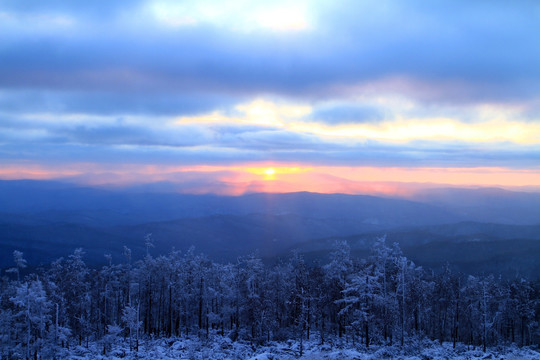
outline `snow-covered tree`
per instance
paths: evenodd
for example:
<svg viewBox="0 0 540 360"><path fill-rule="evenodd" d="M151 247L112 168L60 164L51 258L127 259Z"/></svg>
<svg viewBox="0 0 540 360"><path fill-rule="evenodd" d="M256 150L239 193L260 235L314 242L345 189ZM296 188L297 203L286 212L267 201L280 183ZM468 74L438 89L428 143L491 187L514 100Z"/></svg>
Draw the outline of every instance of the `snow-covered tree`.
<svg viewBox="0 0 540 360"><path fill-rule="evenodd" d="M139 333L142 323L140 320L139 304L135 306L128 306L124 307L122 319L126 326L126 328L129 338L130 350L134 349L133 348L133 339L135 339L135 348L138 352L139 344Z"/></svg>
<svg viewBox="0 0 540 360"><path fill-rule="evenodd" d="M51 305L43 288L42 282L38 279L28 281L24 282L17 286L15 295L10 300L14 303L16 310L13 315L16 332L16 336L24 350L25 356L28 360L31 356L38 357L43 345L50 320L50 315Z"/></svg>
<svg viewBox="0 0 540 360"><path fill-rule="evenodd" d="M5 276L0 279L0 358L65 358L75 342L102 346L106 357L114 344L123 336L129 339L130 348L138 349L138 343L156 337L184 337L198 334L201 344L217 335L228 336L225 346L233 341L250 342L254 349L261 344L294 339L296 350L303 352L305 342L317 336L321 343L376 345L406 344L410 339L425 337L442 342L452 341L457 350L459 342L487 349L491 346L511 342L524 346L540 342L540 283L521 279L506 280L489 276L465 276L452 271L451 266L446 266L440 271L428 271L416 266L405 256L397 245L388 246L384 237L376 239L369 257L362 259L352 259L347 242L339 242L326 265L308 263L299 252L268 266L258 256L247 256L232 264L218 264L191 250L184 254L175 251L155 258L148 254L139 260L133 258L130 250L126 248L123 261L115 265L110 256L107 264L99 269L89 268L83 260L84 252L79 249L67 258L55 261L47 269L22 277ZM26 266L21 252L15 256L16 273Z"/></svg>
<svg viewBox="0 0 540 360"><path fill-rule="evenodd" d="M7 269L6 272L11 273L15 273L16 275L17 281L20 281L20 274L21 270L27 267L27 262L23 257L23 253L17 250L16 249L13 253L14 260L15 264L15 267Z"/></svg>

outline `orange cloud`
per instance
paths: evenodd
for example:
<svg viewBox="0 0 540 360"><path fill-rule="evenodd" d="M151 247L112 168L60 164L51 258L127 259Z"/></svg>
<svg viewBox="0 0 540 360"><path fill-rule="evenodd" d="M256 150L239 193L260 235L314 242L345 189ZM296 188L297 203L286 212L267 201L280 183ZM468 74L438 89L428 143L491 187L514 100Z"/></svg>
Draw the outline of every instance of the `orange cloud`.
<svg viewBox="0 0 540 360"><path fill-rule="evenodd" d="M51 166L33 164L4 166L0 170L0 179L62 179L92 185L125 185L166 181L175 184L176 191L191 193L211 193L237 195L249 192L287 192L306 191L326 193L340 193L408 196L420 187L439 186L496 186L506 188L529 186L540 187L540 169L528 170L488 167L466 168L409 168L387 167L336 167L273 163L254 163L230 166L171 166L130 164L110 166L88 163L77 163Z"/></svg>

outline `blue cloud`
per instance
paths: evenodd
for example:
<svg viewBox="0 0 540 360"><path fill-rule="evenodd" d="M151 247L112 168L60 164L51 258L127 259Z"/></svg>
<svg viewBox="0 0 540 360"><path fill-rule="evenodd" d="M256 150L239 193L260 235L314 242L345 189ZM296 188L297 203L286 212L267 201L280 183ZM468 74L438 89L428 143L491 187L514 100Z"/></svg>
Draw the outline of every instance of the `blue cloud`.
<svg viewBox="0 0 540 360"><path fill-rule="evenodd" d="M540 24L534 15L538 5L526 1L509 7L505 2L457 3L452 5L420 2L391 2L377 7L352 2L324 9L313 31L299 34L245 33L213 27L207 24L173 30L163 30L142 21L139 29L117 27L108 23L102 28L96 23L95 28L74 36L47 34L20 35L9 33L2 36L8 42L0 51L0 86L51 89L117 91L184 91L192 89L210 92L252 94L272 93L299 96L330 96L340 86L370 83L391 77L402 77L433 89L431 97L414 93L414 86L401 91L412 91L406 95L423 97L431 101L471 101L508 100L536 96L539 90L540 70L540 47L534 35L540 32Z"/></svg>
<svg viewBox="0 0 540 360"><path fill-rule="evenodd" d="M411 143L399 146L371 141L341 144L311 135L249 125L199 124L174 128L164 118L220 111L224 114L233 114L232 106L261 96L313 104L314 112L303 119L330 124L376 122L394 118L397 110L384 103L354 103L356 97L393 95L411 100L416 106L402 114L428 118L450 114L462 121L474 122L466 106L479 103L528 104L522 114L531 121L538 121L540 85L539 4L533 1L508 2L504 1L446 2L406 1L361 2L355 1L316 3L313 27L305 31L286 33L260 30L245 31L205 22L177 28L165 28L152 19L131 10L144 8L144 1L23 1L7 0L0 4L0 157L6 161L144 163L226 164L247 161L292 161L319 164L409 166L478 166L537 167L540 151L539 147L503 143L478 145L449 142ZM13 24L9 17L39 16L43 14L68 16L76 20L63 30L46 31L46 22L38 27ZM57 115L76 114L89 119L87 124L33 120L29 114ZM117 118L135 116L142 118L141 123L116 123ZM102 124L91 119L98 115L107 119ZM131 23L124 18L136 13ZM102 13L107 21L99 20Z"/></svg>
<svg viewBox="0 0 540 360"><path fill-rule="evenodd" d="M209 141L203 137L184 132L184 140L179 139L176 143L167 144L168 139L160 139L151 133L143 140L137 130L122 129L121 133L116 134L109 128L104 128L105 137L98 141L93 138L101 136L101 132L77 129L65 135L51 133L49 137L31 140L19 138L24 141L24 148L5 132L0 134L0 160L5 164L39 163L47 165L77 163L128 164L197 165L236 165L248 162L260 162L264 161L298 163L309 165L411 167L480 167L488 166L521 169L537 169L540 158L540 148L536 145L522 146L506 143L498 143L482 146L451 142L440 142L436 144L428 142L416 142L405 144L391 144L371 141L353 146L320 141L291 134L268 133L244 134L238 139L218 141ZM125 139L131 139L135 143L129 146L121 146Z"/></svg>
<svg viewBox="0 0 540 360"><path fill-rule="evenodd" d="M98 19L118 14L118 12L125 11L130 8L134 8L143 3L145 0L122 0L112 1L104 0L82 1L49 0L45 1L35 0L27 0L23 1L13 0L3 0L0 7L6 11L18 13L35 13L39 14L48 13L56 13L71 14L80 17L92 16Z"/></svg>
<svg viewBox="0 0 540 360"><path fill-rule="evenodd" d="M168 93L133 91L129 92L95 91L90 92L80 91L50 91L28 90L14 90L0 93L0 111L4 113L16 114L25 113L39 113L66 114L71 113L101 115L151 115L156 117L165 116L185 116L208 112L216 109L225 108L241 101L241 97L225 96L219 96L214 94L189 92L177 93Z"/></svg>
<svg viewBox="0 0 540 360"><path fill-rule="evenodd" d="M356 105L344 104L346 105L318 106L308 117L314 121L323 122L332 124L351 123L366 123L382 121L387 117L385 113L384 109L369 105Z"/></svg>

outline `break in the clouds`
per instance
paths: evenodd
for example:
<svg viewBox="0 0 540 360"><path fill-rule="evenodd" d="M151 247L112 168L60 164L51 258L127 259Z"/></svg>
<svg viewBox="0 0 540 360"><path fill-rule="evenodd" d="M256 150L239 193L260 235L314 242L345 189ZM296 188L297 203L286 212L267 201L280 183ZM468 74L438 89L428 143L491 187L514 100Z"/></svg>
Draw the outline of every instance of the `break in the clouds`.
<svg viewBox="0 0 540 360"><path fill-rule="evenodd" d="M242 166L246 164L292 164L307 167L456 168L496 168L540 171L540 57L540 5L534 1L506 2L344 1L195 1L147 0L74 2L70 1L5 1L0 2L0 158L12 174L30 174L37 168L42 175L48 167L63 175L78 164L106 169L110 164L141 166Z"/></svg>

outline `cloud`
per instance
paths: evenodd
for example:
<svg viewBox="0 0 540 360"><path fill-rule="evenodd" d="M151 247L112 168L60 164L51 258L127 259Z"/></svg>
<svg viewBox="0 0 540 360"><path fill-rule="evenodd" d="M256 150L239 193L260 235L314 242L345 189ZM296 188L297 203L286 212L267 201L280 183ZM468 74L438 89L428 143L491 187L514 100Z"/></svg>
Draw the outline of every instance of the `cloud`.
<svg viewBox="0 0 540 360"><path fill-rule="evenodd" d="M521 109L487 106L465 110L457 115L478 116L478 121L461 121L459 117L408 117L407 111L413 114L418 110L414 103L392 103L396 113L387 114L388 118L377 122L351 122L339 123L316 121L320 114L337 109L324 102L321 106L260 99L238 104L220 111L181 116L128 115L124 116L63 113L12 114L0 117L1 143L0 153L7 159L43 160L48 158L52 162L73 161L90 162L104 159L108 162L134 161L138 162L208 164L267 161L296 162L322 164L401 166L480 166L484 163L510 167L536 166L540 140L540 123L520 120ZM378 99L377 106L385 105L384 99ZM341 102L337 107L338 114L344 106Z"/></svg>
<svg viewBox="0 0 540 360"><path fill-rule="evenodd" d="M79 17L92 16L96 17L96 20L133 9L142 4L145 0L124 0L114 1L100 0L76 2L60 0L49 0L45 2L38 0L27 0L23 1L13 0L2 0L1 9L7 12L18 14L70 14Z"/></svg>
<svg viewBox="0 0 540 360"><path fill-rule="evenodd" d="M537 96L540 81L540 50L534 35L540 31L536 15L539 6L531 1L509 6L503 2L489 3L485 2L446 4L390 1L376 5L354 1L326 6L323 2L306 2L305 6L314 19L312 31L299 33L263 32L238 32L233 27L220 25L228 17L218 14L192 26L171 29L157 27L144 12L149 5L139 4L131 22L122 17L98 27L97 23L85 24L69 33L34 33L20 34L4 27L2 38L5 44L1 50L0 86L45 89L140 91L185 91L190 89L218 93L235 93L254 96L270 93L301 97L327 97L338 89L358 92L369 90L370 86L384 86L385 90L431 101L462 102L510 101ZM79 17L86 9L72 6L69 13ZM460 16L448 16L449 12Z"/></svg>
<svg viewBox="0 0 540 360"><path fill-rule="evenodd" d="M396 114L389 113L386 120L367 122L358 119L361 115L373 117L382 111L372 107L344 105L335 107L324 105L314 108L308 105L279 104L259 99L247 104L236 105L233 112L226 113L218 111L207 114L183 117L176 123L181 124L207 123L212 124L242 124L257 125L310 136L318 136L323 142L331 143L339 139L349 144L362 143L368 140L403 142L418 140L433 141L461 141L474 143L507 141L517 143L540 144L540 125L534 123L521 121L514 117L521 115L513 109L486 106L472 109L473 113L478 117L478 121L474 122L461 121L460 117L446 118L433 114L419 118L407 116L407 112L415 113L415 104L408 104L405 112L400 113L399 109L392 109ZM343 121L336 121L334 117L338 118Z"/></svg>
<svg viewBox="0 0 540 360"><path fill-rule="evenodd" d="M39 163L59 166L74 163L187 165L224 165L271 162L322 165L402 167L469 167L490 166L537 169L540 139L540 47L535 34L540 33L539 6L536 2L460 2L444 3L419 1L329 2L316 0L243 2L144 0L75 2L6 0L0 4L0 157L3 163Z"/></svg>
<svg viewBox="0 0 540 360"><path fill-rule="evenodd" d="M213 25L235 31L250 32L262 29L269 29L275 31L302 31L309 29L308 12L308 6L314 2L300 0L293 3L281 0L249 2L232 0L225 3L217 3L213 1L203 0L188 2L182 2L167 0L149 1L147 6L149 12L155 16L156 20L166 26L175 27L189 26L200 23Z"/></svg>
<svg viewBox="0 0 540 360"><path fill-rule="evenodd" d="M0 92L0 113L7 114L34 114L38 113L61 114L114 115L118 116L143 115L156 117L190 115L232 106L241 99L230 96L217 96L212 94L191 92L177 93L173 94L169 93L122 92L50 91L26 90L6 90Z"/></svg>
<svg viewBox="0 0 540 360"><path fill-rule="evenodd" d="M366 123L379 122L385 119L385 108L368 105L340 104L331 104L329 105L323 105L316 108L312 114L309 117L310 120L332 124L353 123Z"/></svg>
<svg viewBox="0 0 540 360"><path fill-rule="evenodd" d="M286 142L276 145L276 141L265 140L266 134L258 135L262 138L245 142L235 141L233 146L228 143L216 143L187 146L183 143L171 145L137 144L124 144L116 139L106 139L99 143L79 141L65 141L73 138L47 137L18 137L19 143L24 142L24 147L20 146L12 134L2 132L0 139L0 159L3 164L21 164L34 162L45 164L65 164L73 162L90 163L117 164L131 163L136 164L193 165L213 165L232 166L245 163L275 162L325 166L327 165L356 167L360 166L403 167L479 167L488 165L513 169L537 169L538 165L540 149L538 145L518 146L508 143L493 143L485 145L456 144L451 142L429 143L387 144L374 141L354 146L320 143L291 144Z"/></svg>
<svg viewBox="0 0 540 360"><path fill-rule="evenodd" d="M234 135L226 134L222 135L219 144L221 146L232 147L240 149L247 149L259 151L265 151L274 152L282 150L295 151L330 151L339 146L321 141L318 137L312 135L280 130L259 130L255 131L245 132Z"/></svg>
<svg viewBox="0 0 540 360"><path fill-rule="evenodd" d="M134 164L111 165L88 163L70 163L69 166L42 166L31 164L23 168L9 165L0 169L0 179L30 178L35 179L61 179L65 181L87 184L114 186L123 185L139 191L172 191L192 193L213 193L229 195L238 195L251 192L279 192L310 191L326 193L338 193L410 196L417 190L444 185L449 186L501 186L507 188L514 188L520 186L539 186L539 171L505 169L494 167L470 168L409 168L375 167L343 167L339 166L327 167L285 167L278 164L261 164L256 168L249 164L232 167L215 166L211 167L191 167L154 165L142 166ZM272 166L276 173L271 176L266 174L267 166Z"/></svg>

